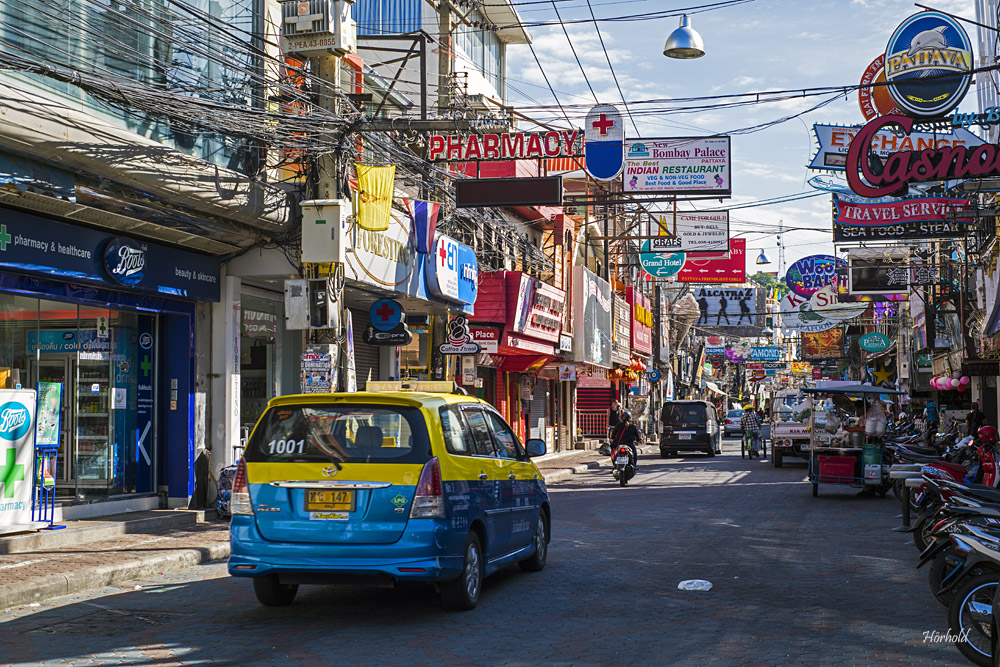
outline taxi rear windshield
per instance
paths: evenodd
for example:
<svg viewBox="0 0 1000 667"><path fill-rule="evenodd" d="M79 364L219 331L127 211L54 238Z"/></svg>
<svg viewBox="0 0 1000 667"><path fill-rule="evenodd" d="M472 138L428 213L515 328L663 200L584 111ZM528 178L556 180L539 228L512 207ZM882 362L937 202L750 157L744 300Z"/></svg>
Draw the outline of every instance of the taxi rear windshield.
<svg viewBox="0 0 1000 667"><path fill-rule="evenodd" d="M430 442L422 414L418 409L410 407L354 405L303 405L274 407L266 412L247 446L245 458L249 462L419 463L423 463L430 459Z"/></svg>

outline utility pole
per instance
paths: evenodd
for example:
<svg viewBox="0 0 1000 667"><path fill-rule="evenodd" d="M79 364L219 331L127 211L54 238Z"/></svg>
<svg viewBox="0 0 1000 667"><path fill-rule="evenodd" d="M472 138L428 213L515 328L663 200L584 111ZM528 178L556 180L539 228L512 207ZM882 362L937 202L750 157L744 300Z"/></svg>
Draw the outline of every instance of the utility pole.
<svg viewBox="0 0 1000 667"><path fill-rule="evenodd" d="M453 43L453 26L451 6L449 0L438 0L439 15L438 58L438 102L439 114L443 116L451 104L451 98L452 60L454 52Z"/></svg>

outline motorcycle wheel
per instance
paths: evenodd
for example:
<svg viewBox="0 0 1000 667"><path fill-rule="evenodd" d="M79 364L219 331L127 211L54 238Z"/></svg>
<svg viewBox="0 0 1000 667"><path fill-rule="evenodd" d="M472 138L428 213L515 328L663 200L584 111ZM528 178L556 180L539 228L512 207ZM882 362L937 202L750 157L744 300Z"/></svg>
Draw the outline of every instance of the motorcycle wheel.
<svg viewBox="0 0 1000 667"><path fill-rule="evenodd" d="M921 554L925 548L926 549L930 542L931 538L930 532L933 526L929 516L920 521L914 528L912 532L914 544Z"/></svg>
<svg viewBox="0 0 1000 667"><path fill-rule="evenodd" d="M948 610L949 632L962 638L956 643L956 648L970 661L983 667L990 667L992 663L990 634L992 630L992 607L993 597L997 584L997 574L994 570L965 580L956 591Z"/></svg>
<svg viewBox="0 0 1000 667"><path fill-rule="evenodd" d="M622 487L626 486L628 482L627 475L624 474L624 471L621 472L623 473L619 475L618 478L621 487Z"/></svg>
<svg viewBox="0 0 1000 667"><path fill-rule="evenodd" d="M949 549L937 555L934 560L930 563L928 573L928 582L932 592L938 601L946 607L950 605L955 593L954 586L940 592L941 585L946 573L947 563L946 558L953 553L953 549Z"/></svg>

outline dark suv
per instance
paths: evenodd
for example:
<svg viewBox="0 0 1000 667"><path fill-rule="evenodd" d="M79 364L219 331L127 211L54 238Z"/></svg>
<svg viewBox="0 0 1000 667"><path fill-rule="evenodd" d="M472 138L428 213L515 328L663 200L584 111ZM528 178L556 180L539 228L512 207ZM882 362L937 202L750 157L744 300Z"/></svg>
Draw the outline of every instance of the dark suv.
<svg viewBox="0 0 1000 667"><path fill-rule="evenodd" d="M665 402L660 411L660 426L661 430L660 447L661 457L666 458L675 453L683 451L701 451L711 457L722 453L722 434L714 405L706 401L687 400Z"/></svg>

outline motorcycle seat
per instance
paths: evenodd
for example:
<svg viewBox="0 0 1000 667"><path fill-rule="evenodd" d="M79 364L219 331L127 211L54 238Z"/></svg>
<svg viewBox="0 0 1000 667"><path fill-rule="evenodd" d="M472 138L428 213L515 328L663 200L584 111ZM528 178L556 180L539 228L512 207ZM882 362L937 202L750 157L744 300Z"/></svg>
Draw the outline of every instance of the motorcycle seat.
<svg viewBox="0 0 1000 667"><path fill-rule="evenodd" d="M904 446L906 451L929 456L939 457L940 453L936 448L931 447L912 445Z"/></svg>
<svg viewBox="0 0 1000 667"><path fill-rule="evenodd" d="M920 463L939 463L943 462L939 455L929 455L915 452L903 449L899 449L898 453L901 459L909 462Z"/></svg>

